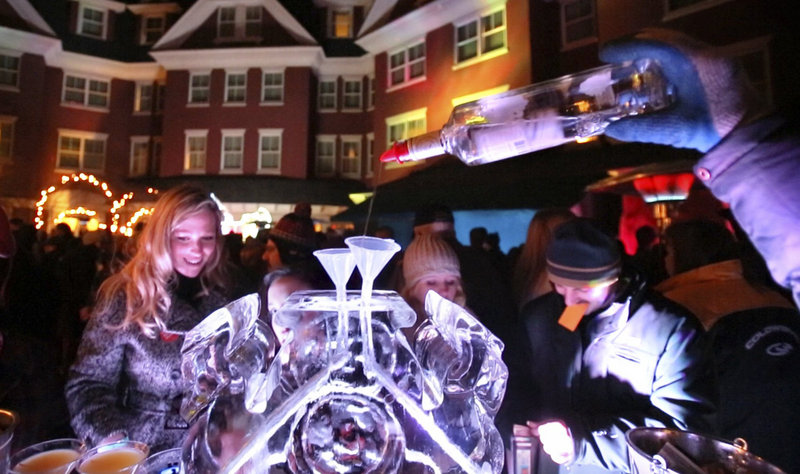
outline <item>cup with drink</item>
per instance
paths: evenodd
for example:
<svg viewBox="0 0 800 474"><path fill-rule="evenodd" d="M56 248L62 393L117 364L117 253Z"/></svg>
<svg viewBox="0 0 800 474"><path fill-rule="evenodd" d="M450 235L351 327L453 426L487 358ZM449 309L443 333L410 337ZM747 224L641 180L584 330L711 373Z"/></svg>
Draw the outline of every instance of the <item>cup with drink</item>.
<svg viewBox="0 0 800 474"><path fill-rule="evenodd" d="M68 474L85 450L83 444L80 440L71 438L63 438L41 442L27 447L15 453L10 459L8 474L34 473L39 474Z"/></svg>
<svg viewBox="0 0 800 474"><path fill-rule="evenodd" d="M76 469L79 474L133 474L137 467L141 465L149 453L148 444L129 440L124 440L98 446L86 452L77 463Z"/></svg>

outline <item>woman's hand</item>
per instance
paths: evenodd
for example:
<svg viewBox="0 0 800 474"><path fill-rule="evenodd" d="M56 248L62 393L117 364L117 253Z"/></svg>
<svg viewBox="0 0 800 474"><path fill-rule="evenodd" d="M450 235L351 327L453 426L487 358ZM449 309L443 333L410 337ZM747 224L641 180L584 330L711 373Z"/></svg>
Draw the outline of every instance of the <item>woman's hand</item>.
<svg viewBox="0 0 800 474"><path fill-rule="evenodd" d="M527 425L533 434L538 437L543 449L551 458L556 464L564 464L572 462L575 456L575 449L573 439L569 429L562 421L558 420L543 422L527 422Z"/></svg>

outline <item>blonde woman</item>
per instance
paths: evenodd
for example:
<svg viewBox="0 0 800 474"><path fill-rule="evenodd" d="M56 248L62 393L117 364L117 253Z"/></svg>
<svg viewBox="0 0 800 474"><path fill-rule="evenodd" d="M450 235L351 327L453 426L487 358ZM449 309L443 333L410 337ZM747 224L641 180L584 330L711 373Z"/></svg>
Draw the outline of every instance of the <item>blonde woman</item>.
<svg viewBox="0 0 800 474"><path fill-rule="evenodd" d="M185 388L180 369L180 353L184 334L211 312L228 302L222 291L224 284L222 258L221 212L207 192L191 186L180 186L163 194L141 236L136 253L120 271L107 279L99 289L97 304L84 332L75 363L70 369L65 390L72 426L78 436L93 445L124 437L147 443L152 452L179 446L188 427L178 413Z"/></svg>

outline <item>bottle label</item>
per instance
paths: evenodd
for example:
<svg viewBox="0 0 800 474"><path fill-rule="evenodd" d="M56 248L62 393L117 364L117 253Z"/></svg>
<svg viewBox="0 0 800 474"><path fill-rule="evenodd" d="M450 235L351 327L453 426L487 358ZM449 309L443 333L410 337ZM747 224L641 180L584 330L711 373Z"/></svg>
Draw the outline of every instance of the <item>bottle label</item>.
<svg viewBox="0 0 800 474"><path fill-rule="evenodd" d="M408 139L408 158L402 161L414 161L421 160L445 154L446 152L441 142L440 133L437 129L437 131L430 132Z"/></svg>
<svg viewBox="0 0 800 474"><path fill-rule="evenodd" d="M469 164L480 164L496 161L505 157L527 153L560 145L570 140L564 133L562 119L555 108L546 108L533 111L525 118L501 123L470 126L469 134L475 149L476 158Z"/></svg>

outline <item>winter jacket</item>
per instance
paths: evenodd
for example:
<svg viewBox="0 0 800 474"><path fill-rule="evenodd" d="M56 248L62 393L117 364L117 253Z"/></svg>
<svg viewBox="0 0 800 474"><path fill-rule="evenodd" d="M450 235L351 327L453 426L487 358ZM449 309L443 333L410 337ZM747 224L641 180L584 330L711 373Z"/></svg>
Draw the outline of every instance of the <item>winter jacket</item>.
<svg viewBox="0 0 800 474"><path fill-rule="evenodd" d="M196 325L206 316L227 302L220 292L213 292L207 296L193 301L174 296L171 310L164 320L168 330L180 334L164 333L153 339L146 337L136 324L118 327L124 318L124 297L119 297L109 310L94 314L85 329L75 362L70 369L65 389L72 426L78 436L94 445L109 435L122 432L131 439L147 443L153 452L180 446L188 426L179 413L182 396L189 387L182 378L180 353L184 338L182 334Z"/></svg>
<svg viewBox="0 0 800 474"><path fill-rule="evenodd" d="M709 376L710 362L706 354L707 342L699 321L684 310L658 295L639 287L628 296L622 298L600 313L585 316L574 333L559 325L557 321L565 307L562 299L557 293L550 293L531 302L523 309L522 318L528 341L527 374L514 374L522 378L513 385L518 393L510 394L526 417L515 422L562 419L571 431L575 442L576 458L571 465L562 467L572 473L597 472L602 469L618 472L628 472L626 432L636 426L659 426L703 432L710 431L713 412L713 386ZM548 457L541 452L540 459Z"/></svg>

